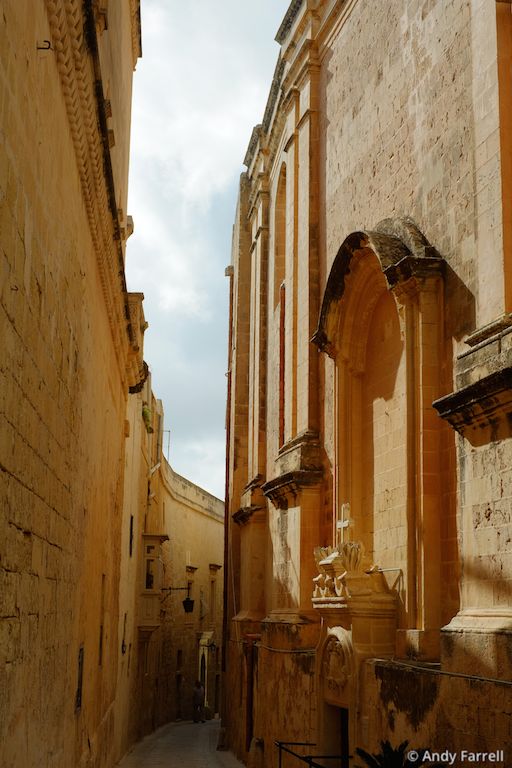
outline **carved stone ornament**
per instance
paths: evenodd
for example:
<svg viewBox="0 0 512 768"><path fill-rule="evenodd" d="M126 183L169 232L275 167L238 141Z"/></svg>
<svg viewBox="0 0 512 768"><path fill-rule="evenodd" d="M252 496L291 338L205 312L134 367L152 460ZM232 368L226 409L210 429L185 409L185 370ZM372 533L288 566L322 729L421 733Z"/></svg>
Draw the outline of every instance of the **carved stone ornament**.
<svg viewBox="0 0 512 768"><path fill-rule="evenodd" d="M342 698L345 688L354 674L355 669L352 642L350 633L342 627L335 627L328 630L328 636L324 648L321 671L324 694L325 699L338 701Z"/></svg>
<svg viewBox="0 0 512 768"><path fill-rule="evenodd" d="M375 592L388 591L387 585L377 567L373 566L365 571L364 564L364 547L362 542L343 542L338 548L326 547L315 547L314 554L319 575L313 578L313 594L312 599L314 604L330 603L334 601L345 601L355 596L370 595Z"/></svg>

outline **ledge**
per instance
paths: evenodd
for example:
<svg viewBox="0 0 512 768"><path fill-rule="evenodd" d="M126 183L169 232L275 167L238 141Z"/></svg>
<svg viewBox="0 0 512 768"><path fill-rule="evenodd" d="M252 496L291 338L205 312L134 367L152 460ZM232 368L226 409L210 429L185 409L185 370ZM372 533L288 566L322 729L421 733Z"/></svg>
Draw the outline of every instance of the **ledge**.
<svg viewBox="0 0 512 768"><path fill-rule="evenodd" d="M235 512L232 516L233 521L240 526L246 525L255 513L263 509L261 506L253 505L250 506L242 507Z"/></svg>
<svg viewBox="0 0 512 768"><path fill-rule="evenodd" d="M489 440L494 440L502 437L504 432L512 432L512 366L499 371L495 372L449 395L434 401L433 405L443 419L449 422L454 429L468 439L472 444L479 445Z"/></svg>
<svg viewBox="0 0 512 768"><path fill-rule="evenodd" d="M275 464L277 473L281 476L294 471L303 470L309 471L321 469L321 464L320 455L321 451L318 433L313 430L306 430L283 445L279 450Z"/></svg>
<svg viewBox="0 0 512 768"><path fill-rule="evenodd" d="M363 250L374 251L390 289L413 278L423 279L441 274L443 270L443 260L432 245L428 241L411 218L405 217L382 220L373 230L355 231L348 235L341 245L332 264L325 287L317 328L311 340L321 351L335 359L336 353L334 339L338 327L341 303L344 296L346 279L350 272L352 258Z"/></svg>
<svg viewBox="0 0 512 768"><path fill-rule="evenodd" d="M285 473L274 479L269 481L262 486L263 493L277 508L286 509L290 506L290 501L294 502L299 494L304 488L319 485L323 477L323 471L320 469L312 469L308 470L297 470Z"/></svg>
<svg viewBox="0 0 512 768"><path fill-rule="evenodd" d="M279 44L283 44L291 29L303 4L303 0L292 0L292 1L277 32L275 39Z"/></svg>

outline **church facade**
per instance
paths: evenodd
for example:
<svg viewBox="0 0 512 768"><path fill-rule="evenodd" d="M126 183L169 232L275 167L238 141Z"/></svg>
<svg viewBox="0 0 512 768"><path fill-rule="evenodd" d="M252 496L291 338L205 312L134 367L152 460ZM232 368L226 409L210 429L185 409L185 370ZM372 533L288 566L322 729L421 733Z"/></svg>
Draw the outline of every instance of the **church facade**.
<svg viewBox="0 0 512 768"><path fill-rule="evenodd" d="M357 762L355 748L376 752L381 740L408 741L411 749L494 751L511 743L512 634L512 273L512 16L510 3L400 0L372 5L359 0L294 0L276 36L281 49L262 123L253 130L241 179L229 274L231 299L227 423L226 693L223 716L228 742L251 766L299 765L299 755L338 755L344 768Z"/></svg>
<svg viewBox="0 0 512 768"><path fill-rule="evenodd" d="M0 765L5 768L112 768L136 740L170 720L192 716L192 686L198 677L204 682L209 716L219 710L223 556L223 502L174 472L163 455L163 408L152 392L149 368L143 358L145 322L142 293L127 291L125 272L127 241L134 228L127 202L132 76L141 52L140 0L5 0L0 9L0 453Z"/></svg>

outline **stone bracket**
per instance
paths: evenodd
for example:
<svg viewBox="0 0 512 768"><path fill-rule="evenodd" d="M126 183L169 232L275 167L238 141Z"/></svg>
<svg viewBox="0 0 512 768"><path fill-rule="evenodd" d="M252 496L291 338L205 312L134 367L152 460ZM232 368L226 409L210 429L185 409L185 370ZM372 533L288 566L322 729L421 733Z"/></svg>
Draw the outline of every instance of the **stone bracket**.
<svg viewBox="0 0 512 768"><path fill-rule="evenodd" d="M510 431L512 427L512 366L503 370L495 372L453 393L434 401L433 405L439 413L441 417L449 422L453 428L469 440L473 444L478 444L479 438L483 437L482 430L490 427L492 434L498 434L504 427Z"/></svg>
<svg viewBox="0 0 512 768"><path fill-rule="evenodd" d="M263 509L263 507L255 505L248 506L242 507L235 512L232 516L233 521L240 526L247 524L255 513Z"/></svg>
<svg viewBox="0 0 512 768"><path fill-rule="evenodd" d="M316 469L312 470L297 470L285 473L272 480L269 481L262 486L263 493L273 503L276 508L282 509L286 509L294 504L297 497L303 488L319 485L323 477L323 473L321 469Z"/></svg>

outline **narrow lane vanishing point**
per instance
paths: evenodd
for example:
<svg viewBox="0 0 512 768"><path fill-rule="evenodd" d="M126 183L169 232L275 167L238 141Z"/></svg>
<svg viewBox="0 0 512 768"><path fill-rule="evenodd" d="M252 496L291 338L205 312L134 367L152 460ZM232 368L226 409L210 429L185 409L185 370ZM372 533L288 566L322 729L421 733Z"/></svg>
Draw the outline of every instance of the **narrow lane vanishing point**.
<svg viewBox="0 0 512 768"><path fill-rule="evenodd" d="M178 722L166 725L141 741L118 763L118 768L246 768L229 752L217 751L217 747L220 724L220 720L212 720L205 723Z"/></svg>

